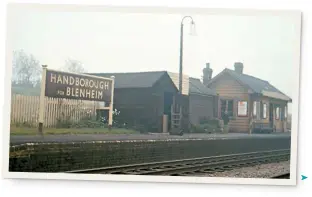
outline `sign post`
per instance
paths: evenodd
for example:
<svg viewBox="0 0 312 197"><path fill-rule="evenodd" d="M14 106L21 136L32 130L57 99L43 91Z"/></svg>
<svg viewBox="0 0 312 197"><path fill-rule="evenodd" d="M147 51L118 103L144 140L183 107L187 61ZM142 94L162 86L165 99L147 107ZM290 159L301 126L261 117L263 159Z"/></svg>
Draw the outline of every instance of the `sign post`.
<svg viewBox="0 0 312 197"><path fill-rule="evenodd" d="M45 105L44 100L45 96L47 97L58 98L71 99L82 100L97 101L101 102L110 103L110 106L104 108L109 110L109 128L111 129L113 121L113 109L114 87L114 77L108 78L100 77L91 75L81 74L59 71L48 69L46 65L42 65L43 69L42 78L40 99L39 118L39 133L43 134L43 126L45 110Z"/></svg>
<svg viewBox="0 0 312 197"><path fill-rule="evenodd" d="M114 90L114 78L116 77L112 76L111 75L112 83L112 89L111 96L111 100L109 108L109 120L108 120L109 122L108 127L110 131L112 129L113 117L113 106Z"/></svg>
<svg viewBox="0 0 312 197"><path fill-rule="evenodd" d="M42 76L41 87L40 96L39 113L39 121L38 130L39 134L43 135L43 128L45 108L45 102L44 104L45 99L45 95L46 81L47 65L42 65Z"/></svg>

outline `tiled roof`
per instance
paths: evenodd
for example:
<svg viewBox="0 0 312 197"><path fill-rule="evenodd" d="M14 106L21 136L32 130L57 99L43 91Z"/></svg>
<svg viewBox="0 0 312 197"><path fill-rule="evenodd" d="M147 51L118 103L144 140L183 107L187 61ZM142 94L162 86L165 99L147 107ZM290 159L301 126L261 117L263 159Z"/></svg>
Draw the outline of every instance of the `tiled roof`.
<svg viewBox="0 0 312 197"><path fill-rule="evenodd" d="M152 87L163 75L167 73L167 71L151 71L149 72L136 72L130 73L132 72L126 73L87 73L90 75L100 76L104 77L108 77L115 76L115 88L143 88ZM204 86L200 80L195 78L189 78L189 92L190 94L211 95L216 95L215 91L211 90L211 89Z"/></svg>
<svg viewBox="0 0 312 197"><path fill-rule="evenodd" d="M227 73L238 81L240 82L247 87L248 87L255 93L263 94L265 92L272 92L276 93L273 95L279 94L279 98L283 98L283 100L291 100L291 98L286 95L282 92L272 85L267 81L245 74L240 74L233 70L227 68L222 71L222 72L212 79L209 83L211 83L224 73Z"/></svg>
<svg viewBox="0 0 312 197"><path fill-rule="evenodd" d="M115 78L115 88L146 88L151 87L167 72L165 71L153 71L151 72L136 72L130 73L132 72L126 73L89 73L87 74L92 75L104 77L109 77L114 76Z"/></svg>
<svg viewBox="0 0 312 197"><path fill-rule="evenodd" d="M189 89L189 93L192 94L209 95L216 95L216 92L215 91L211 89L206 87L199 79L193 78L189 78L189 82L190 84Z"/></svg>

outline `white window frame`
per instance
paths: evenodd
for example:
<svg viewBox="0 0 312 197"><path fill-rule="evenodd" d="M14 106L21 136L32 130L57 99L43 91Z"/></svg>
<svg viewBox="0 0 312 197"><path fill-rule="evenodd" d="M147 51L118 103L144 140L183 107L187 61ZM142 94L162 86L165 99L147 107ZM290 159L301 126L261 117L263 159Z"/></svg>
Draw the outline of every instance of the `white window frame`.
<svg viewBox="0 0 312 197"><path fill-rule="evenodd" d="M237 116L240 117L247 117L248 115L248 101L242 100L241 100L237 102ZM242 102L246 104L246 112L243 114L239 114L239 103Z"/></svg>
<svg viewBox="0 0 312 197"><path fill-rule="evenodd" d="M254 101L253 104L253 117L256 117L257 115L257 101Z"/></svg>
<svg viewBox="0 0 312 197"><path fill-rule="evenodd" d="M275 115L276 115L275 119L278 120L280 119L280 107L276 107L275 110Z"/></svg>
<svg viewBox="0 0 312 197"><path fill-rule="evenodd" d="M262 103L262 109L263 107L262 112L262 118L265 119L267 118L267 104L266 103Z"/></svg>

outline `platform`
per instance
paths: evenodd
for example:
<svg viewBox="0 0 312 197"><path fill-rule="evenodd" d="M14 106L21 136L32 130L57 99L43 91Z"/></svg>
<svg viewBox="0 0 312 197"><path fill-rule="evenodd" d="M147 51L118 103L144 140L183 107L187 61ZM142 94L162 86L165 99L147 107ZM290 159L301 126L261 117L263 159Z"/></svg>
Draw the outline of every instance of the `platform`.
<svg viewBox="0 0 312 197"><path fill-rule="evenodd" d="M26 143L55 142L62 142L60 143L69 142L94 141L114 141L135 140L154 140L177 139L205 139L214 140L218 139L251 138L274 138L289 137L292 135L289 133L282 133L260 134L244 134L240 133L218 134L185 134L182 136L178 136L166 134L158 133L156 134L128 134L130 135L122 134L90 134L68 135L59 135L35 136L22 136L14 135L10 137L10 143L13 145Z"/></svg>

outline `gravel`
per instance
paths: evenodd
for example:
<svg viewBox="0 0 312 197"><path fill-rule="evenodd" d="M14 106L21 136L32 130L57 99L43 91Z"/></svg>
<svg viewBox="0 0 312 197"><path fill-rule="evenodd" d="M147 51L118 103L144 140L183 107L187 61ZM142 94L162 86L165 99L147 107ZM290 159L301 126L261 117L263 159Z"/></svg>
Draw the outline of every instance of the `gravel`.
<svg viewBox="0 0 312 197"><path fill-rule="evenodd" d="M286 162L272 163L259 165L251 167L245 167L231 170L222 172L217 172L205 174L194 175L194 176L215 177L219 177L240 178L269 178L273 176L276 176L290 172L290 161L284 161Z"/></svg>

